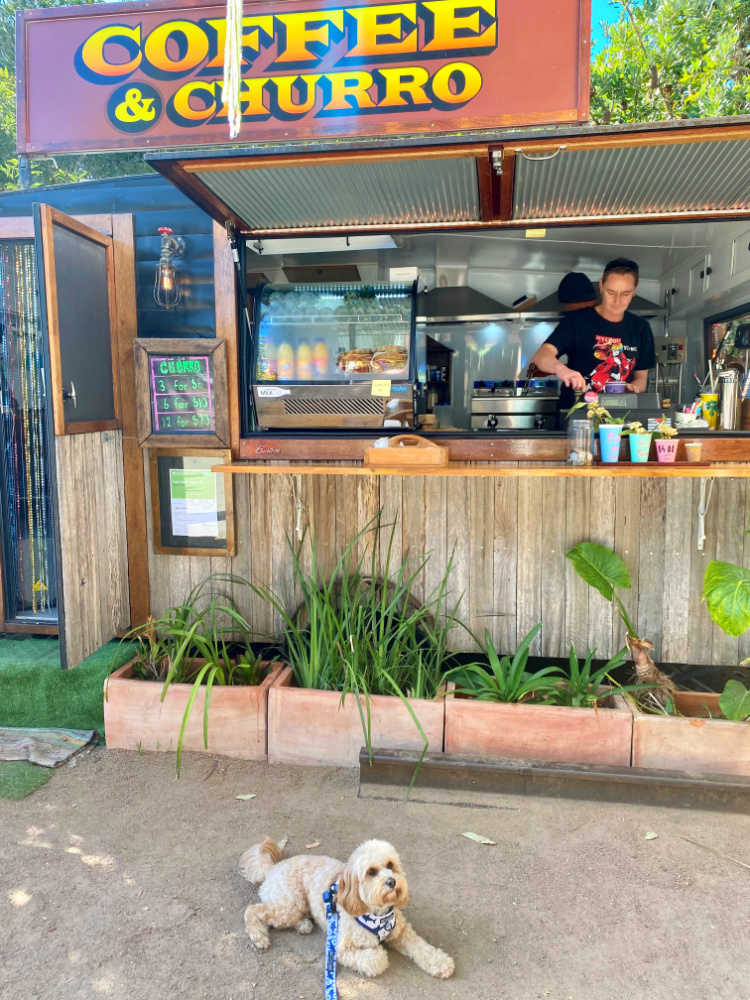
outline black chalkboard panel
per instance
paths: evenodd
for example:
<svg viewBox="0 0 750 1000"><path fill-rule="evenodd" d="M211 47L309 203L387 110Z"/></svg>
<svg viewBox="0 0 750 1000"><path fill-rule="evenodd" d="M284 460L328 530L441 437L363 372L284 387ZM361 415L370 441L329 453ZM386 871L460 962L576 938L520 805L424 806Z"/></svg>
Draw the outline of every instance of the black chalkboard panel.
<svg viewBox="0 0 750 1000"><path fill-rule="evenodd" d="M223 339L149 339L134 340L137 426L139 445L152 447L183 444L187 446L227 446L229 437L226 358L226 345Z"/></svg>
<svg viewBox="0 0 750 1000"><path fill-rule="evenodd" d="M70 424L116 420L111 348L109 288L107 261L107 247L96 243L56 223L53 228L58 323L62 385L67 390L73 383L76 393L76 407L69 401L64 403L65 421Z"/></svg>
<svg viewBox="0 0 750 1000"><path fill-rule="evenodd" d="M215 431L214 394L214 383L211 354L200 355L149 355L149 367L151 391L152 433L160 435L205 433Z"/></svg>

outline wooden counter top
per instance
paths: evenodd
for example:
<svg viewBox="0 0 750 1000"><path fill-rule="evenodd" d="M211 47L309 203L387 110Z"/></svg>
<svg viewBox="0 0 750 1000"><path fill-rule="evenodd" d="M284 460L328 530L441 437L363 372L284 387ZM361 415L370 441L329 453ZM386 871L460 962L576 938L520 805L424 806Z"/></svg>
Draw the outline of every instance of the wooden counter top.
<svg viewBox="0 0 750 1000"><path fill-rule="evenodd" d="M539 432L533 436L509 436L503 433L495 436L465 434L429 435L430 439L448 448L451 463L489 462L520 462L534 464L566 461L568 448L565 434ZM256 464L271 461L313 463L362 462L367 447L374 445L378 434L358 436L325 436L261 435L240 440L238 460ZM712 462L740 463L750 460L750 437L728 437L718 432L707 432L703 435L693 436L686 432L678 441L677 459L681 461L686 458L684 442L695 440L702 442L702 459ZM620 458L629 457L629 452L623 443Z"/></svg>
<svg viewBox="0 0 750 1000"><path fill-rule="evenodd" d="M451 463L445 468L426 469L380 468L373 469L360 464L339 464L279 463L265 462L261 464L239 463L213 466L211 471L235 474L362 476L483 477L534 477L649 478L750 478L750 464L739 465L726 463L709 465L622 463L581 467L553 463L535 464L527 462L517 465Z"/></svg>

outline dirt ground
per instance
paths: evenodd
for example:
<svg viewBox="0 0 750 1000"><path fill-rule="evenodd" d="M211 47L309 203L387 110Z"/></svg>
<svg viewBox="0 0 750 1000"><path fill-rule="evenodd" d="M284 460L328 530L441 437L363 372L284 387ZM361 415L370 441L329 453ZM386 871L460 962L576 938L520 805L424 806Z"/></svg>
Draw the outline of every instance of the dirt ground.
<svg viewBox="0 0 750 1000"><path fill-rule="evenodd" d="M318 839L316 851L343 858L362 840L375 835L395 842L409 875L412 901L407 911L420 933L455 956L456 974L452 981L433 981L401 956L392 955L390 969L378 980L364 980L343 969L339 979L341 1000L415 1000L422 997L476 1000L663 1000L750 999L750 871L682 838L680 834L750 864L750 819L742 816L536 799L498 798L496 809L358 799L356 771L283 767L189 754L176 781L173 755L99 750L56 773L48 784L23 802L0 801L0 996L5 1000L172 1000L322 1000L322 935L275 931L270 952L256 954L243 931L242 913L256 893L236 872L240 852L266 834L290 839L285 853L299 853ZM497 846L481 846L461 836L467 830L496 839Z"/></svg>

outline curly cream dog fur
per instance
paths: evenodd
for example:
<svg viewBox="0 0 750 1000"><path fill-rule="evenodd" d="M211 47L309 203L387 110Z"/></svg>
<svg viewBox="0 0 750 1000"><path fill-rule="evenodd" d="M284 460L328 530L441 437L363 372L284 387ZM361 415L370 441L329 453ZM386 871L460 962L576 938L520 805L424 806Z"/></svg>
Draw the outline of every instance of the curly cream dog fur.
<svg viewBox="0 0 750 1000"><path fill-rule="evenodd" d="M240 860L239 871L250 883L261 884L259 892L260 903L248 906L244 918L248 935L257 949L269 948L268 928L294 928L301 934L310 933L314 927L310 917L325 931L326 917L322 895L335 881L339 884L338 903L340 914L337 953L338 962L366 976L382 975L388 965L388 955L373 933L356 922L356 917L369 913L383 913L395 907L396 925L384 942L413 960L421 969L435 977L448 978L454 973L454 962L446 953L430 945L417 934L401 912L409 898L407 882L399 857L392 845L380 840L367 840L355 850L346 865L332 858L321 856L298 856L282 861L280 848L273 840L268 839L245 852Z"/></svg>

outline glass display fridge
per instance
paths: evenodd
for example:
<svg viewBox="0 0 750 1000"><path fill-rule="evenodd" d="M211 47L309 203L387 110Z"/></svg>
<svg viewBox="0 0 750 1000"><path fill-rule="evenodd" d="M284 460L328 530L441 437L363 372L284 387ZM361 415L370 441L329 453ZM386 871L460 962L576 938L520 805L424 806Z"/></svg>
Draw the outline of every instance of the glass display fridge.
<svg viewBox="0 0 750 1000"><path fill-rule="evenodd" d="M415 323L416 285L350 283L346 284L267 284L259 286L255 293L250 382L257 427L262 430L292 428L414 428L417 367Z"/></svg>

